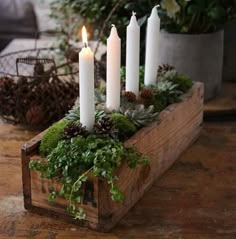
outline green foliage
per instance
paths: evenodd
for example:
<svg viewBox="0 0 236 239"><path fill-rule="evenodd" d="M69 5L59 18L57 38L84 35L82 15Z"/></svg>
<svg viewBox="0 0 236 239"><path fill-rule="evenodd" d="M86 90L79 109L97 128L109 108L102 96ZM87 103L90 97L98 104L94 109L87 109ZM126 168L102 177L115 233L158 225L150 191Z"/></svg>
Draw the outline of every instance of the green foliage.
<svg viewBox="0 0 236 239"><path fill-rule="evenodd" d="M59 33L57 39L57 47L60 51L60 52L64 57L66 51L70 45L69 41L71 40L78 41L78 26L80 21L79 16L79 15L74 12L73 9L70 4L70 1L65 1L51 0L50 5L50 11L51 9L50 17L55 20L56 24L56 31Z"/></svg>
<svg viewBox="0 0 236 239"><path fill-rule="evenodd" d="M71 123L79 123L80 119L80 109L79 105L76 105L66 114L65 119L67 120ZM95 119L98 120L107 115L107 113L102 109L96 108L95 113Z"/></svg>
<svg viewBox="0 0 236 239"><path fill-rule="evenodd" d="M83 126L79 123L80 117L80 110L78 101L73 108L66 116L66 118L51 126L46 133L41 141L40 150L41 156L46 157L48 159L35 160L31 161L29 165L30 169L39 171L42 178L46 178L52 181L56 180L61 186L60 188L51 187L48 197L48 201L53 201L58 197L63 198L68 201L67 211L74 215L75 219L82 220L86 218L86 212L79 206L82 203L84 188L91 176L100 177L104 178L110 187L110 191L112 200L121 202L124 200L124 196L117 184L118 177L115 174L115 170L125 161L130 168L134 168L138 165L147 164L149 160L134 147L125 147L124 141L135 133L140 128L150 123L155 120L159 112L164 109L167 105L179 101L182 94L188 90L192 85L191 79L184 75L178 74L174 68L168 65L164 65L158 70L157 83L151 86L143 89L139 100L147 100L151 101L145 106L138 101L128 102L124 102L120 109L121 114L97 108L100 105L96 105L94 129L92 133L87 132Z"/></svg>
<svg viewBox="0 0 236 239"><path fill-rule="evenodd" d="M146 27L145 23L148 16L150 15L151 9L157 2L156 0L148 0L150 1L142 0L117 0L86 0L88 1L80 0L71 0L63 1L53 0L51 7L52 14L51 15L58 23L58 31L61 32L59 42L60 40L60 47L64 49L63 42L68 46L70 37L72 39L78 36L78 29L81 29L82 25L86 25L90 34L90 39L97 39L101 37L101 40L105 43L110 32L111 24L115 24L118 30L122 45L122 52L125 53L126 45L125 46L126 32L126 27L128 24L133 11L135 11L138 20L141 27L141 60L144 60L145 36ZM125 54L122 54L122 61L125 65Z"/></svg>
<svg viewBox="0 0 236 239"><path fill-rule="evenodd" d="M157 84L152 86L152 88L154 92L154 103L155 111L159 111L158 112L162 110L170 104L181 101L180 100L180 96L184 93L178 89L178 85L170 81L159 81Z"/></svg>
<svg viewBox="0 0 236 239"><path fill-rule="evenodd" d="M40 155L44 157L45 157L57 146L58 142L62 139L64 134L64 130L65 126L67 126L69 122L65 119L62 120L54 124L50 127L49 127L47 131L44 135L41 141L40 148Z"/></svg>
<svg viewBox="0 0 236 239"><path fill-rule="evenodd" d="M79 106L75 106L70 110L69 111L66 115L65 118L66 119L69 121L74 122L79 122L80 118L80 108Z"/></svg>
<svg viewBox="0 0 236 239"><path fill-rule="evenodd" d="M162 28L169 32L180 33L189 33L194 34L214 32L218 30L223 28L224 24L236 17L236 0L193 0L189 1L183 0L161 0L160 3L159 14L161 21Z"/></svg>
<svg viewBox="0 0 236 239"><path fill-rule="evenodd" d="M186 75L182 74L178 74L175 78L172 79L172 82L177 85L177 89L183 92L184 93L186 93L193 85L193 80L192 82L191 78Z"/></svg>
<svg viewBox="0 0 236 239"><path fill-rule="evenodd" d="M193 82L190 77L184 74L182 74L178 73L174 67L169 65L164 65L159 67L157 77L157 87L160 88L169 88L170 92L172 90L178 90L182 93L184 93L186 92L192 87L193 83ZM173 84L171 87L170 83L160 85L159 82L170 82ZM165 91L165 89L161 89L161 91ZM175 85L174 89L173 86L173 85Z"/></svg>
<svg viewBox="0 0 236 239"><path fill-rule="evenodd" d="M67 140L61 140L48 156L46 160L31 161L29 165L30 169L39 171L41 173L41 177L53 180L56 176L58 178L61 185L61 187L59 191L52 187L48 197L48 201L52 201L59 197L66 199L68 202L67 210L74 215L76 219L84 219L86 215L82 208L79 207L83 196L82 189L82 185L88 180L89 174L91 174L97 177L103 177L110 186L110 191L112 200L122 202L125 197L115 182L119 179L114 174L114 170L120 166L122 160L126 160L129 167L134 168L139 165L148 163L148 159L140 153L134 147L126 148L122 142L111 138L101 138L94 135L90 135L87 137L78 136Z"/></svg>
<svg viewBox="0 0 236 239"><path fill-rule="evenodd" d="M118 130L118 134L120 139L125 139L133 135L137 130L137 129L130 119L122 114L118 113L113 113L111 116L112 119L115 125Z"/></svg>
<svg viewBox="0 0 236 239"><path fill-rule="evenodd" d="M127 117L139 128L140 128L149 124L155 120L157 118L158 114L157 112L154 112L154 107L153 105L149 105L146 109L143 104L133 105L135 104L131 105L132 104L128 105L127 105L120 108L121 113Z"/></svg>

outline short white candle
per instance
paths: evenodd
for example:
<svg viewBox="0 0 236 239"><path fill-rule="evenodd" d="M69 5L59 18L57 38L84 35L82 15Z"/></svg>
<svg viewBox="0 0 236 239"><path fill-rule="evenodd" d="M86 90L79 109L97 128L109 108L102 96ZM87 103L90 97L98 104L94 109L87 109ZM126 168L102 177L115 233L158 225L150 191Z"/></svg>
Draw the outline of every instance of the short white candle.
<svg viewBox="0 0 236 239"><path fill-rule="evenodd" d="M87 131L92 131L95 119L95 113L94 92L94 55L90 48L86 45L88 45L87 40L87 35L85 27L83 27L82 30L82 34L83 42L85 45L82 49L79 54L79 74L80 102L80 121L83 126L86 126Z"/></svg>
<svg viewBox="0 0 236 239"><path fill-rule="evenodd" d="M145 67L145 77L144 81L145 85L148 85L155 84L158 67L158 52L160 33L160 21L159 17L157 13L157 7L155 6L152 10L150 17L148 19L147 29L146 40L146 46Z"/></svg>
<svg viewBox="0 0 236 239"><path fill-rule="evenodd" d="M121 54L121 42L117 32L116 28L113 24L111 30L111 32L109 37L107 40L107 72L106 93L106 106L108 109L118 111L120 107L120 76Z"/></svg>
<svg viewBox="0 0 236 239"><path fill-rule="evenodd" d="M129 24L127 27L126 51L126 91L130 91L134 93L135 93L137 97L139 93L139 69L140 49L140 28L137 22L136 17L134 11L133 13Z"/></svg>

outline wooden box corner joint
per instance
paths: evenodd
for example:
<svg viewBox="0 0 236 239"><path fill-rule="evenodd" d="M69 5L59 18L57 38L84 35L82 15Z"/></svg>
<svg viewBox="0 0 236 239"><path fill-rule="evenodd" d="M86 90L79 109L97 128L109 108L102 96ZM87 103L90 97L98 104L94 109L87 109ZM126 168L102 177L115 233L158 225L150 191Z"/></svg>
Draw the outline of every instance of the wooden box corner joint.
<svg viewBox="0 0 236 239"><path fill-rule="evenodd" d="M52 203L47 202L47 196L50 189L50 182L45 179L41 179L39 173L35 171L31 171L28 167L30 160L40 158L38 151L43 132L25 144L22 149L22 170L24 202L26 209L36 213L53 217L58 217L77 224L100 231L109 231L145 193L150 188L154 181L168 169L180 155L184 151L186 150L199 135L201 128L203 116L203 84L196 82L188 93L184 95L182 102L170 105L160 113L159 120L140 130L125 143L128 145L133 145L137 147L140 152L148 156L150 160L150 164L145 166L140 166L135 169L129 169L124 162L118 170L118 175L119 179L118 184L124 194L125 199L123 204L113 202L110 197L109 188L105 181L98 178L93 178L88 181L84 188L84 194L81 206L86 212L86 220L81 221L73 219L66 210L66 201L62 199L57 199ZM52 185L55 187L60 185Z"/></svg>

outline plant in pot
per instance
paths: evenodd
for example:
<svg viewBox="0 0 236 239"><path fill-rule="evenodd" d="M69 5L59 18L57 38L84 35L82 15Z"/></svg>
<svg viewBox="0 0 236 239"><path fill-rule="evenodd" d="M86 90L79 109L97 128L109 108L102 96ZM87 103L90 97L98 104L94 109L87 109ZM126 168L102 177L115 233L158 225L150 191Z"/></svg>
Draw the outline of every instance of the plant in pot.
<svg viewBox="0 0 236 239"><path fill-rule="evenodd" d="M162 0L158 11L161 19L161 26L162 30L160 36L160 40L159 65L165 63L173 65L180 71L190 75L193 80L205 82L205 100L209 100L215 96L220 92L221 87L223 60L223 47L224 35L223 28L225 24L232 19L235 9L235 1L231 0L226 1L218 0L193 0L189 1L183 0Z"/></svg>

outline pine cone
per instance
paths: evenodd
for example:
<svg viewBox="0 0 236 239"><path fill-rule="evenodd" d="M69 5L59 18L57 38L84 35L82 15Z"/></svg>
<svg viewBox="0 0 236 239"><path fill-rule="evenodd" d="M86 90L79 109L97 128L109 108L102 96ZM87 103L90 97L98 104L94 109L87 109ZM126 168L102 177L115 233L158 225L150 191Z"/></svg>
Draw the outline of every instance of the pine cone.
<svg viewBox="0 0 236 239"><path fill-rule="evenodd" d="M136 96L133 92L129 91L125 91L123 94L124 97L130 102L135 102L136 100Z"/></svg>
<svg viewBox="0 0 236 239"><path fill-rule="evenodd" d="M158 68L158 74L162 74L168 71L175 70L175 67L168 64L162 64L164 65L160 65Z"/></svg>
<svg viewBox="0 0 236 239"><path fill-rule="evenodd" d="M34 76L38 77L36 76L42 76L43 75L45 71L44 66L42 63L37 62L34 66Z"/></svg>
<svg viewBox="0 0 236 239"><path fill-rule="evenodd" d="M116 137L117 131L111 118L107 116L104 116L96 122L94 126L94 132L99 135L107 136Z"/></svg>
<svg viewBox="0 0 236 239"><path fill-rule="evenodd" d="M15 110L16 100L14 92L15 92L15 88L16 84L15 84L14 80L8 77L1 77L0 80L0 103L1 107L0 108L0 112L1 116L11 116L15 117Z"/></svg>
<svg viewBox="0 0 236 239"><path fill-rule="evenodd" d="M87 133L86 127L81 124L82 123L76 124L77 123L73 123L64 128L64 137L65 139L69 139L75 137L79 135L86 135Z"/></svg>
<svg viewBox="0 0 236 239"><path fill-rule="evenodd" d="M15 83L13 79L8 77L1 77L0 80L0 90L10 90L14 89Z"/></svg>
<svg viewBox="0 0 236 239"><path fill-rule="evenodd" d="M40 125L44 124L45 116L45 114L42 106L38 105L33 105L27 110L26 115L26 120L28 124L33 125Z"/></svg>
<svg viewBox="0 0 236 239"><path fill-rule="evenodd" d="M140 97L144 99L152 99L153 97L153 93L151 89L143 88L145 89L142 89L140 93Z"/></svg>
<svg viewBox="0 0 236 239"><path fill-rule="evenodd" d="M28 82L27 78L23 76L19 78L17 82L17 83L19 87L26 86L27 86Z"/></svg>

